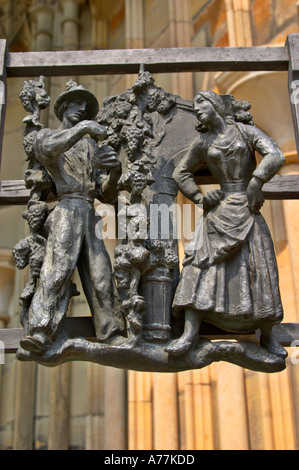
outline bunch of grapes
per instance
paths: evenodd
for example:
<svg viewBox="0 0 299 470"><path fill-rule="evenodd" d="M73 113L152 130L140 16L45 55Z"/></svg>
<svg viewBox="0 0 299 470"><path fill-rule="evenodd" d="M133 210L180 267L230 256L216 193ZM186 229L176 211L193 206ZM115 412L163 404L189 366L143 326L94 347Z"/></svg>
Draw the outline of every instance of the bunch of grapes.
<svg viewBox="0 0 299 470"><path fill-rule="evenodd" d="M115 112L116 117L124 119L127 117L131 109L132 109L132 105L126 101L118 101L116 104L114 112Z"/></svg>
<svg viewBox="0 0 299 470"><path fill-rule="evenodd" d="M113 132L108 137L107 141L108 145L112 147L113 149L118 150L120 147L122 143L122 139L120 135L120 134Z"/></svg>
<svg viewBox="0 0 299 470"><path fill-rule="evenodd" d="M167 268L172 269L174 268L178 265L179 261L179 258L169 246L168 245L165 249L165 256L164 261Z"/></svg>
<svg viewBox="0 0 299 470"><path fill-rule="evenodd" d="M136 195L139 194L141 194L146 187L147 185L147 180L146 175L136 171L135 171L133 172L132 173L132 193Z"/></svg>
<svg viewBox="0 0 299 470"><path fill-rule="evenodd" d="M32 161L34 160L34 153L33 146L34 146L37 134L37 131L33 131L24 136L23 144L24 148L27 158L27 160Z"/></svg>
<svg viewBox="0 0 299 470"><path fill-rule="evenodd" d="M142 144L144 135L143 130L134 126L132 126L125 129L125 139L127 143L127 150L126 148L129 157L133 157L136 153L136 152L141 145Z"/></svg>

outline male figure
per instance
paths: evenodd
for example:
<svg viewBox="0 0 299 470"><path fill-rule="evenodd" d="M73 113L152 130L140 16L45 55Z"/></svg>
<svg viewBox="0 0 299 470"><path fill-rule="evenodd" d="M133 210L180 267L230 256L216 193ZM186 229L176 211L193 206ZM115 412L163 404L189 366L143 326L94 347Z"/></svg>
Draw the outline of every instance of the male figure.
<svg viewBox="0 0 299 470"><path fill-rule="evenodd" d="M64 321L72 290L71 278L77 265L84 291L92 313L97 339L105 342L123 329L123 321L119 310L109 257L102 240L95 237L95 213L93 203L95 197L107 203L113 203L117 196L116 185L121 173L121 166L114 151L108 146L99 146L98 142L106 137L106 128L98 124L95 120L99 107L96 97L91 93L71 80L67 85L67 91L59 96L54 106L54 112L62 124L57 130L43 129L37 135L34 152L37 160L41 162L50 174L55 184L58 198L58 204L47 219L46 226L48 237L45 257L41 271L39 285L32 300L29 315L29 334L21 341L21 346L25 349L39 353L44 351L58 336ZM100 179L103 175L103 169L106 177L100 186Z"/></svg>

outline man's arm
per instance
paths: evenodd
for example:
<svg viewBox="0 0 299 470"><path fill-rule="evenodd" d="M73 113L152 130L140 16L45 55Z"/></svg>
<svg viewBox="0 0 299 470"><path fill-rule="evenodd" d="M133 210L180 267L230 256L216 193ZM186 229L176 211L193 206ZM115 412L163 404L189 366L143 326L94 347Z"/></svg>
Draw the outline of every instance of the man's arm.
<svg viewBox="0 0 299 470"><path fill-rule="evenodd" d="M97 171L98 175L96 179L97 183L98 199L107 204L115 204L118 195L117 184L122 172L122 168L116 152L113 148L107 145L102 145L98 146L98 144L92 140L88 140L91 146L92 156L92 165ZM99 171L102 169L108 172L105 176Z"/></svg>
<svg viewBox="0 0 299 470"><path fill-rule="evenodd" d="M101 201L108 204L115 204L117 200L118 192L117 188L117 184L122 172L121 166L120 162L119 165L110 171L109 173L102 183L101 197Z"/></svg>
<svg viewBox="0 0 299 470"><path fill-rule="evenodd" d="M94 140L99 141L103 140L106 136L106 127L99 124L95 121L84 120L80 122L74 126L70 128L55 132L51 132L48 136L46 135L41 144L43 153L49 157L55 157L68 150L81 139L84 135L89 134Z"/></svg>

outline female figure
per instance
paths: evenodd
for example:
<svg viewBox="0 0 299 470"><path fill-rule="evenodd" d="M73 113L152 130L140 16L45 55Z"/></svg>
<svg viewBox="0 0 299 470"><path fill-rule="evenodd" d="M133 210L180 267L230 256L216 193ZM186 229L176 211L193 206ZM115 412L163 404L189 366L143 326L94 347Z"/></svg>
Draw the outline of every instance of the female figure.
<svg viewBox="0 0 299 470"><path fill-rule="evenodd" d="M181 337L173 341L166 349L168 353L178 355L186 353L194 344L202 321L218 326L227 331L240 332L261 329L261 345L276 355L286 357L286 352L275 339L272 333L272 326L281 321L283 314L278 284L278 274L272 240L266 223L259 211L264 201L262 190L263 184L272 178L285 162L285 158L275 142L252 124L237 123L233 117L232 106L227 106L227 100L233 98L228 95L222 96L212 92L202 92L197 94L194 100L194 109L202 129L200 134L192 143L188 152L176 169L173 176L183 194L197 204L203 204L204 213L202 223L196 228L192 251L186 253L180 280L174 297L173 308L176 315L184 311L185 319L184 331ZM204 167L208 167L220 186L220 190L212 191L203 197L194 180L194 173ZM260 164L256 167L255 151L259 152L263 158Z"/></svg>

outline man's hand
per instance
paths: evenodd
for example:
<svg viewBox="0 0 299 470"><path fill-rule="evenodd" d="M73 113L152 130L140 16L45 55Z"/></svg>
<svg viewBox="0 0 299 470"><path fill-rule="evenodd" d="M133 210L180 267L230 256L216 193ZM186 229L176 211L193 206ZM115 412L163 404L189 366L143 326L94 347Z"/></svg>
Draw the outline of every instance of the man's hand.
<svg viewBox="0 0 299 470"><path fill-rule="evenodd" d="M85 121L81 121L80 125L85 127L86 133L87 133L97 142L101 141L105 139L107 135L107 127L100 124L93 120L83 120Z"/></svg>
<svg viewBox="0 0 299 470"><path fill-rule="evenodd" d="M248 202L249 208L252 212L257 213L259 212L264 203L264 196L262 191L262 187L263 183L259 178L253 177L252 178L249 183L247 188L247 192Z"/></svg>
<svg viewBox="0 0 299 470"><path fill-rule="evenodd" d="M113 148L107 145L102 145L99 147L98 158L99 163L98 168L100 168L108 170L115 169L119 169L121 168L121 164L116 153Z"/></svg>

